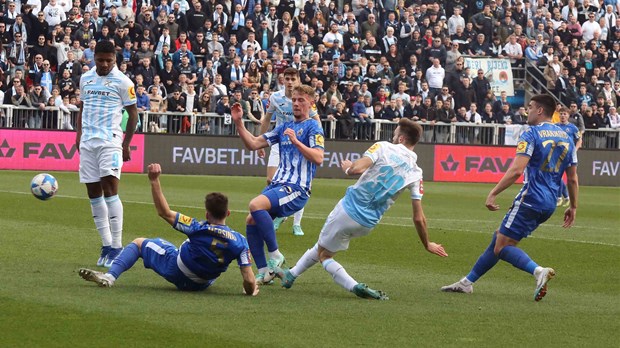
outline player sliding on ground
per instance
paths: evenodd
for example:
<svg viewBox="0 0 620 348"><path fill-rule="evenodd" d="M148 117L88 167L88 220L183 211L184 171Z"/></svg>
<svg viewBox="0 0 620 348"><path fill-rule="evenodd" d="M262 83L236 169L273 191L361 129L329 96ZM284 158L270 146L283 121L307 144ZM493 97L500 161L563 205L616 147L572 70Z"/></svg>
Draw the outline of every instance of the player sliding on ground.
<svg viewBox="0 0 620 348"><path fill-rule="evenodd" d="M285 260L278 247L272 218L290 216L304 207L310 196L311 185L317 166L323 162L324 150L324 133L319 123L309 118L309 114L314 103L315 91L311 86L299 85L294 87L292 97L294 121L284 122L272 130L258 137L252 135L244 126L242 118L243 114L241 107L238 103L232 106L231 114L242 142L249 150L258 150L275 144L279 145L279 161L278 168L270 184L256 197L249 204L250 213L246 219L246 233L252 254L258 268L257 283L261 284L270 282L274 276L274 269L282 265ZM266 261L264 245L266 243L270 260Z"/></svg>
<svg viewBox="0 0 620 348"><path fill-rule="evenodd" d="M417 155L413 152L422 132L420 125L408 119L401 119L394 132L393 143L385 142L377 142L365 152L364 156L353 163L347 160L342 162L342 169L348 175L362 175L355 184L348 188L344 197L337 204L328 217L320 234L317 244L306 252L292 269L276 269L276 275L281 279L283 287L290 288L298 276L320 261L325 270L331 275L336 283L359 297L383 300L387 300L388 296L382 291L370 289L365 283L359 283L350 276L343 267L333 258L337 252L347 250L351 239L369 234L402 191L409 189L412 202L414 224L421 242L427 251L442 257L448 256L442 245L429 241L425 218L421 201L423 193L422 182L422 170L417 165Z"/></svg>
<svg viewBox="0 0 620 348"><path fill-rule="evenodd" d="M501 259L534 276L537 281L533 300L540 301L546 294L548 281L555 276L555 269L541 267L522 250L517 247L520 240L528 236L551 216L556 208L556 199L563 174L566 170L570 203L564 214L564 229L572 226L576 216L578 188L576 148L572 137L559 127L550 123L557 103L549 95L537 95L532 98L528 106L528 123L531 127L521 135L517 147L517 154L511 166L504 176L488 195L485 206L492 211L498 211L499 205L495 202L497 196L511 185L525 172L524 184L514 200L498 230L494 233L490 244L476 262L469 274L456 283L440 288L446 292L472 293L474 283L495 265Z"/></svg>
<svg viewBox="0 0 620 348"><path fill-rule="evenodd" d="M103 287L111 287L122 273L131 268L139 258L143 259L145 268L150 268L181 290L188 291L197 291L204 290L214 283L221 273L225 272L232 261L237 260L243 280L244 294L257 295L259 291L251 267L251 258L246 238L242 235L226 226L225 221L230 212L228 208L228 198L220 193L210 193L205 198L206 221L201 221L171 210L163 194L159 179L161 168L159 164L149 164L148 172L154 204L159 215L175 229L187 235L188 239L178 249L172 244L160 238L149 239L145 238L138 238L128 245L114 261L109 271L105 273L83 268L79 270L79 275L86 280L94 282Z"/></svg>

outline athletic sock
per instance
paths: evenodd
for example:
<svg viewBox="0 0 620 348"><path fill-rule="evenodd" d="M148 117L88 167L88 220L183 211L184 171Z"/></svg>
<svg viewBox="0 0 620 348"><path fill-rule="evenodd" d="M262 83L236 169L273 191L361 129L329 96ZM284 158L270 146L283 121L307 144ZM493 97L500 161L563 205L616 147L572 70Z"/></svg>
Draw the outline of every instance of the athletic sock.
<svg viewBox="0 0 620 348"><path fill-rule="evenodd" d="M293 221L293 225L296 226L300 226L304 211L304 208L302 208L302 209L296 212L293 217L294 217Z"/></svg>
<svg viewBox="0 0 620 348"><path fill-rule="evenodd" d="M466 279L473 283L481 277L488 271L498 263L499 258L495 255L494 250L496 242L497 233L493 233L493 237L491 242L487 248L481 255L475 264L470 272L466 277Z"/></svg>
<svg viewBox="0 0 620 348"><path fill-rule="evenodd" d="M277 249L274 251L267 252L270 259L280 258L283 257L282 253Z"/></svg>
<svg viewBox="0 0 620 348"><path fill-rule="evenodd" d="M267 250L271 252L278 250L278 245L276 239L275 231L273 225L273 219L266 210L259 210L251 212L252 217L256 224L257 230L267 246Z"/></svg>
<svg viewBox="0 0 620 348"><path fill-rule="evenodd" d="M315 244L312 248L308 249L304 254L298 261L294 267L290 269L290 273L294 276L297 277L314 265L319 262L318 245L319 244Z"/></svg>
<svg viewBox="0 0 620 348"><path fill-rule="evenodd" d="M264 242L259 233L258 229L256 225L246 225L246 235L252 256L258 269L267 267L267 264L264 248Z"/></svg>
<svg viewBox="0 0 620 348"><path fill-rule="evenodd" d="M126 246L118 257L114 261L110 269L107 273L114 277L117 280L121 274L131 268L135 263L141 255L138 247L135 243L131 243Z"/></svg>
<svg viewBox="0 0 620 348"><path fill-rule="evenodd" d="M330 258L322 262L323 267L327 272L331 274L335 282L347 290L352 291L354 286L359 283L349 276L344 267L334 260Z"/></svg>
<svg viewBox="0 0 620 348"><path fill-rule="evenodd" d="M108 208L102 195L101 197L94 198L90 199L91 210L95 225L101 238L103 246L110 246L112 242L112 236L111 236L109 220L108 215Z"/></svg>
<svg viewBox="0 0 620 348"><path fill-rule="evenodd" d="M122 246L123 213L123 206L121 201L118 195L113 195L115 196L105 197L105 202L107 206L109 218L110 229L112 238L112 242L111 244L112 248L121 248Z"/></svg>
<svg viewBox="0 0 620 348"><path fill-rule="evenodd" d="M523 251L515 246L505 246L498 255L500 259L501 259L513 265L513 266L531 274L534 274L534 270L539 266Z"/></svg>

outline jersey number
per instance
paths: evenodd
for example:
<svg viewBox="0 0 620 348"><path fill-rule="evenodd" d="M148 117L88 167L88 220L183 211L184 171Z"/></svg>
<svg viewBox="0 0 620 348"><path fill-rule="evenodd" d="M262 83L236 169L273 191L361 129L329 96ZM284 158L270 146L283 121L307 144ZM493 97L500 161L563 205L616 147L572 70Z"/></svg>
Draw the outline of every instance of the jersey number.
<svg viewBox="0 0 620 348"><path fill-rule="evenodd" d="M559 172L561 164L566 156L568 152L570 147L570 143L566 142L556 142L553 140L547 140L542 142L543 147L546 148L549 146L551 146L546 159L542 165L540 170L547 172ZM562 151L557 159L555 163L551 163L555 151L557 147Z"/></svg>
<svg viewBox="0 0 620 348"><path fill-rule="evenodd" d="M375 182L370 182L365 185L365 188L370 192L375 192L375 196L374 199L377 204L381 204L391 197L402 187L404 183L404 179L398 175L394 175L394 171L392 167L385 166L380 169Z"/></svg>
<svg viewBox="0 0 620 348"><path fill-rule="evenodd" d="M215 254L218 259L218 263L219 265L223 265L225 260L224 259L224 250L222 250L228 246L228 242L222 240L217 238L213 238L211 243L210 250Z"/></svg>

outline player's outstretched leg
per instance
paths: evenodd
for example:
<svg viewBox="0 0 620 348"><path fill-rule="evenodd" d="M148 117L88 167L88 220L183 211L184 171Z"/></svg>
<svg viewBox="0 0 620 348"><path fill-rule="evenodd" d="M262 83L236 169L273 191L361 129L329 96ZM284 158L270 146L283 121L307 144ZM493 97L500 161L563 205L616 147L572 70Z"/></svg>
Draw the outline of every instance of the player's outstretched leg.
<svg viewBox="0 0 620 348"><path fill-rule="evenodd" d="M447 292L468 293L473 293L473 283L481 277L497 263L499 259L494 252L497 237L497 233L494 233L492 240L488 247L481 255L468 275L455 283L442 287L441 291Z"/></svg>
<svg viewBox="0 0 620 348"><path fill-rule="evenodd" d="M294 214L293 227L293 235L298 236L302 236L305 234L304 233L301 227L301 220L303 216L304 210L304 208L301 209Z"/></svg>
<svg viewBox="0 0 620 348"><path fill-rule="evenodd" d="M292 275L289 269L287 268L283 269L278 267L275 270L275 276L281 279L281 286L288 289L292 287L293 284L297 277Z"/></svg>
<svg viewBox="0 0 620 348"><path fill-rule="evenodd" d="M552 279L555 275L555 270L552 268L547 268L539 267L534 271L534 275L536 279L536 286L534 300L539 301L546 295L547 291L547 285L548 281Z"/></svg>
<svg viewBox="0 0 620 348"><path fill-rule="evenodd" d="M361 298L371 299L384 300L390 300L386 293L380 290L376 290L369 288L366 284L362 283L358 283L353 287L352 292L357 296Z"/></svg>
<svg viewBox="0 0 620 348"><path fill-rule="evenodd" d="M79 275L85 280L97 283L101 287L112 287L114 284L114 279L109 276L109 275L102 272L92 270L84 268L80 268L79 271Z"/></svg>

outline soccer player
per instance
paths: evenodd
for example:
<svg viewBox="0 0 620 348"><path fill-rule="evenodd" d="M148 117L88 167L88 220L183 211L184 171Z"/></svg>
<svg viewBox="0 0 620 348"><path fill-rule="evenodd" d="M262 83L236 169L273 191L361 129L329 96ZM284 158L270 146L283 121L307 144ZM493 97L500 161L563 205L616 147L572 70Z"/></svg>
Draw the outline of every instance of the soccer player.
<svg viewBox="0 0 620 348"><path fill-rule="evenodd" d="M575 144L575 151L579 150L582 144L582 139L581 134L578 128L573 124L569 122L570 111L567 107L562 107L559 111L560 122L555 124L559 127L565 131L573 140ZM564 182L564 179L560 183L561 185L556 205L559 207L560 206L568 207L570 203L567 186Z"/></svg>
<svg viewBox="0 0 620 348"><path fill-rule="evenodd" d="M282 124L293 120L293 107L292 100L293 88L301 84L299 72L296 68L288 68L283 71L285 85L285 89L274 93L270 96L267 110L266 117L261 118L261 124L260 129L262 134L267 132L271 123L272 118L275 119L275 125L276 127ZM267 183L270 184L279 165L280 156L279 145L274 143L271 147L267 168ZM297 236L303 236L304 234L301 225L304 210L303 208L293 214L293 234ZM315 107L313 106L310 111L309 117L315 119L320 126L321 122ZM277 230L286 217L278 217L274 219L274 229ZM260 149L259 153L260 158L265 156L264 150Z"/></svg>
<svg viewBox="0 0 620 348"><path fill-rule="evenodd" d="M241 139L246 147L251 150L256 150L279 143L280 157L278 168L272 180L260 195L251 200L249 207L250 213L246 220L246 233L252 254L258 268L257 283L262 284L270 283L274 276L274 269L284 263L284 257L278 249L273 221L273 217L286 217L303 208L310 196L311 185L317 166L322 163L324 154L324 135L323 130L319 123L309 118L309 114L314 102L315 92L312 87L304 85L294 86L292 97L294 121L283 122L272 130L258 137L254 136L244 127L242 120L243 111L240 104L236 103L231 110L231 114ZM266 243L269 254L269 260L267 263L264 249Z"/></svg>
<svg viewBox="0 0 620 348"><path fill-rule="evenodd" d="M122 249L123 206L118 194L118 188L123 162L131 159L129 146L135 130L138 119L134 83L116 67L116 53L114 44L104 39L96 44L94 56L96 69L90 70L81 76L80 82L82 105L79 110L76 126L77 133L76 144L80 154L79 176L81 184L85 182L95 224L102 241L101 253L96 265L110 267ZM124 139L121 127L123 107L128 111L129 118Z"/></svg>
<svg viewBox="0 0 620 348"><path fill-rule="evenodd" d="M108 272L104 273L83 268L79 270L79 274L83 279L94 282L103 287L112 287L120 275L132 267L139 258L143 259L145 268L150 268L182 291L197 291L204 290L214 283L221 273L225 272L232 261L237 260L243 280L244 294L256 296L259 291L255 281L248 244L244 236L226 226L226 218L231 213L228 209L228 198L220 193L210 193L205 197L206 221L201 221L171 210L163 193L159 179L162 167L157 163L148 165L148 172L154 204L158 214L175 229L186 235L188 239L177 249L174 245L161 238L138 238L126 246L120 255L116 258Z"/></svg>
<svg viewBox="0 0 620 348"><path fill-rule="evenodd" d="M363 157L352 163L347 160L342 162L341 167L347 175L362 175L355 184L348 188L343 199L340 200L327 218L316 244L306 252L292 269L276 269L276 275L281 278L283 287L290 288L298 276L320 261L323 267L340 286L360 297L382 300L388 300L387 295L382 291L370 289L366 284L356 282L334 258L336 253L347 249L352 238L366 236L378 224L383 215L405 189L409 189L413 210L413 219L418 236L427 251L442 257L448 256L442 245L429 241L426 221L421 202L423 193L422 180L422 169L417 166L417 156L413 151L422 133L421 125L403 117L394 132L393 142L377 142L366 151Z"/></svg>
<svg viewBox="0 0 620 348"><path fill-rule="evenodd" d="M578 188L576 148L571 137L559 127L550 122L557 103L549 95L537 95L531 98L528 107L528 123L531 127L521 135L517 147L516 156L511 166L504 176L491 191L486 200L486 207L491 211L496 211L500 208L496 201L496 197L511 185L525 172L524 183L498 229L494 234L490 244L476 262L469 274L456 283L440 288L446 292L472 293L474 283L495 265L499 260L503 260L524 271L534 275L536 282L534 301L540 301L546 294L548 281L555 276L555 269L541 267L517 246L520 240L528 236L552 215L556 208L556 199L563 173L567 175L570 206L565 210L563 228L572 227L576 216Z"/></svg>

